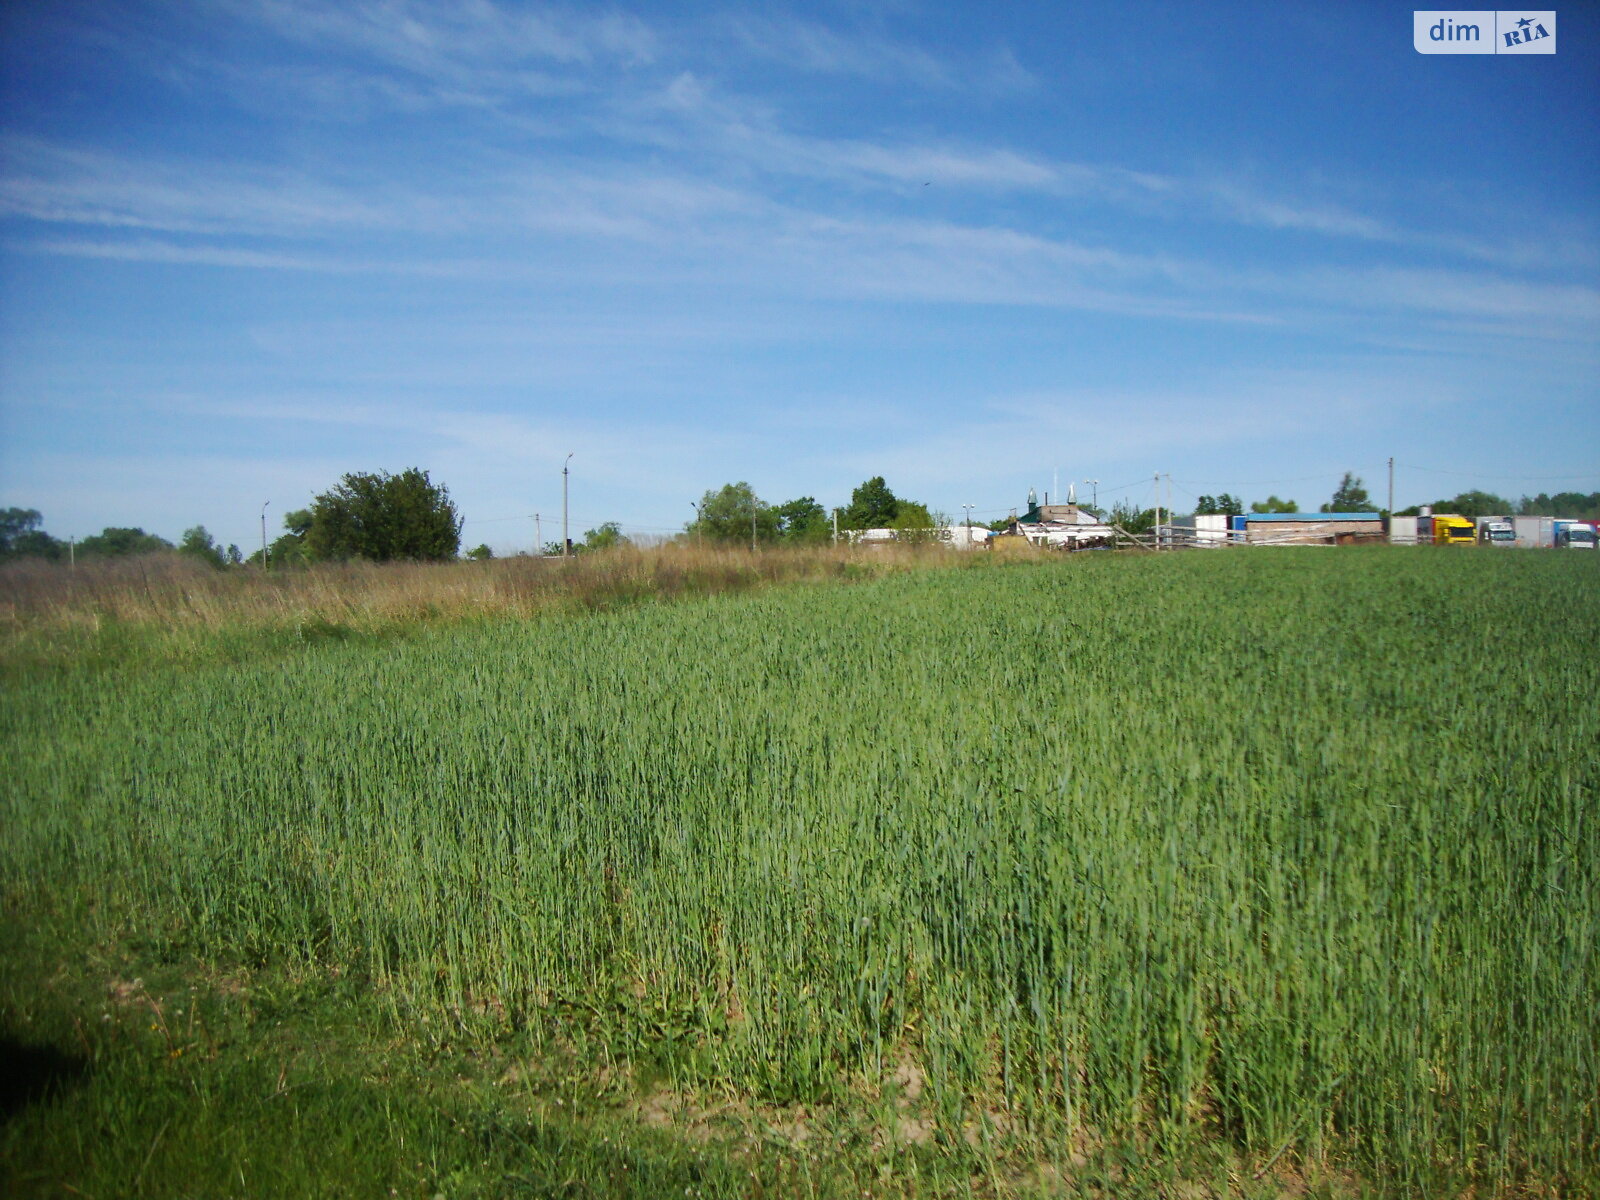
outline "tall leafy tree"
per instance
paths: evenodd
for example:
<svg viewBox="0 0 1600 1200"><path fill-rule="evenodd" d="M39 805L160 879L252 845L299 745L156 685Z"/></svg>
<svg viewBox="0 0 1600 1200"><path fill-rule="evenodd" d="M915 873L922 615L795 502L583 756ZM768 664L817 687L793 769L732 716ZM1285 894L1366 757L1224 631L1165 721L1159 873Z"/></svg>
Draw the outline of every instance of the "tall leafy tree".
<svg viewBox="0 0 1600 1200"><path fill-rule="evenodd" d="M1350 472L1345 472L1339 485L1329 503L1322 505L1320 511L1327 513L1350 512L1369 512L1376 511L1364 486L1361 478Z"/></svg>
<svg viewBox="0 0 1600 1200"><path fill-rule="evenodd" d="M1454 498L1436 500L1432 507L1435 512L1456 514L1469 519L1493 515L1502 516L1512 514L1515 507L1510 501L1497 495L1479 490L1470 490L1458 494Z"/></svg>
<svg viewBox="0 0 1600 1200"><path fill-rule="evenodd" d="M705 492L698 507L698 519L687 528L691 534L706 541L734 544L750 544L753 526L757 542L771 542L778 536L779 519L774 509L758 497L748 481L724 484L719 490Z"/></svg>
<svg viewBox="0 0 1600 1200"><path fill-rule="evenodd" d="M64 544L41 530L42 516L38 510L11 507L0 511L0 561L16 558L35 557L54 560L63 557L66 552Z"/></svg>
<svg viewBox="0 0 1600 1200"><path fill-rule="evenodd" d="M444 485L432 483L427 472L412 467L396 476L387 472L346 474L338 485L315 498L310 509L311 522L305 536L305 549L312 560L341 559L450 561L459 553L461 519Z"/></svg>
<svg viewBox="0 0 1600 1200"><path fill-rule="evenodd" d="M773 510L778 522L778 535L781 541L792 544L818 544L830 540L832 531L827 512L813 497L805 496L778 505Z"/></svg>
<svg viewBox="0 0 1600 1200"><path fill-rule="evenodd" d="M850 503L840 514L840 526L853 530L880 528L892 528L899 511L901 501L888 486L884 477L878 476L867 480L853 490Z"/></svg>
<svg viewBox="0 0 1600 1200"><path fill-rule="evenodd" d="M268 555L270 565L274 567L301 566L309 561L307 538L312 522L312 513L310 509L300 509L287 512L283 518L285 532L271 543ZM259 554L251 556L259 566Z"/></svg>
<svg viewBox="0 0 1600 1200"><path fill-rule="evenodd" d="M1252 503L1250 512L1258 514L1285 513L1296 513L1300 511L1297 502L1292 499L1284 500L1272 494L1266 500Z"/></svg>
<svg viewBox="0 0 1600 1200"><path fill-rule="evenodd" d="M85 538L78 545L78 553L90 557L120 557L152 553L173 549L173 544L158 536L146 533L142 528L107 527L99 534Z"/></svg>
<svg viewBox="0 0 1600 1200"><path fill-rule="evenodd" d="M899 541L918 542L932 541L936 536L938 528L946 523L932 513L925 505L915 501L899 500L896 514L889 527L895 530Z"/></svg>
<svg viewBox="0 0 1600 1200"><path fill-rule="evenodd" d="M1156 510L1152 508L1140 509L1126 501L1119 501L1110 511L1109 522L1130 534L1141 534L1153 529L1156 523Z"/></svg>
<svg viewBox="0 0 1600 1200"><path fill-rule="evenodd" d="M1600 491L1586 495L1574 492L1565 492L1555 494L1541 493L1533 497L1523 496L1517 508L1518 515L1539 515L1589 520L1600 519Z"/></svg>
<svg viewBox="0 0 1600 1200"><path fill-rule="evenodd" d="M1196 513L1203 515L1217 515L1238 516L1243 514L1242 501L1228 493L1223 493L1218 496L1201 495L1198 499Z"/></svg>
<svg viewBox="0 0 1600 1200"><path fill-rule="evenodd" d="M588 530L579 549L585 552L592 552L622 546L629 544L629 539L623 535L620 523L613 521L602 523L598 528Z"/></svg>
<svg viewBox="0 0 1600 1200"><path fill-rule="evenodd" d="M180 554L220 569L227 564L227 554L202 524L187 530L181 539L178 548Z"/></svg>

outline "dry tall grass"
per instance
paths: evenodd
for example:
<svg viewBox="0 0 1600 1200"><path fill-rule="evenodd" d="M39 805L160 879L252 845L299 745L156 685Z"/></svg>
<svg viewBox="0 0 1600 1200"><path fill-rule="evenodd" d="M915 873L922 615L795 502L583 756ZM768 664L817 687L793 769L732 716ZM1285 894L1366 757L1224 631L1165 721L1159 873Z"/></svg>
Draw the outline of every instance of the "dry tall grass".
<svg viewBox="0 0 1600 1200"><path fill-rule="evenodd" d="M750 550L675 544L643 549L626 547L569 559L522 558L441 564L352 562L264 572L250 567L218 570L172 554L84 563L74 567L34 560L0 566L0 649L41 638L93 636L109 625L192 632L230 628L324 628L375 631L415 622L589 608L742 589L788 581L857 577L921 566L954 565L976 557L931 547L865 551L844 547Z"/></svg>

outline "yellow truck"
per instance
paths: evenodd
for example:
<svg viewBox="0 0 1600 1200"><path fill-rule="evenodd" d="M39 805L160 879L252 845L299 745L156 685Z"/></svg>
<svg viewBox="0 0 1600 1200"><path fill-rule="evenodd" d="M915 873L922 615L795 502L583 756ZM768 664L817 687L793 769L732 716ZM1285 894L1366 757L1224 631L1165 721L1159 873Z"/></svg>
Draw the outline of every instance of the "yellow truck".
<svg viewBox="0 0 1600 1200"><path fill-rule="evenodd" d="M1476 525L1474 521L1455 515L1437 515L1433 516L1433 540L1436 545L1472 545L1477 541Z"/></svg>

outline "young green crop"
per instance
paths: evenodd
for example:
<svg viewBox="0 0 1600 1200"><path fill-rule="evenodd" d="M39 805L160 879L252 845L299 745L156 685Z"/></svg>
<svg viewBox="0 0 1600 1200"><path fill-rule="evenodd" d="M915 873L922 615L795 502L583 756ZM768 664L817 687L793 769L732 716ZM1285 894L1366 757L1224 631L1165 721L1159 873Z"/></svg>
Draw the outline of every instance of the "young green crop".
<svg viewBox="0 0 1600 1200"><path fill-rule="evenodd" d="M257 666L33 673L5 695L0 730L11 766L0 792L0 879L22 912L93 903L96 916L209 955L301 956L372 976L408 1011L540 1027L581 1020L619 1056L770 1100L829 1098L914 1063L930 1113L953 1134L985 1126L1023 1137L1217 1134L1259 1155L1345 1153L1399 1181L1594 1188L1600 1128L1600 832L1596 825L1600 591L1583 556L1312 550L1104 558L905 575L852 586L796 588L583 617L431 628L406 641L330 641Z"/></svg>

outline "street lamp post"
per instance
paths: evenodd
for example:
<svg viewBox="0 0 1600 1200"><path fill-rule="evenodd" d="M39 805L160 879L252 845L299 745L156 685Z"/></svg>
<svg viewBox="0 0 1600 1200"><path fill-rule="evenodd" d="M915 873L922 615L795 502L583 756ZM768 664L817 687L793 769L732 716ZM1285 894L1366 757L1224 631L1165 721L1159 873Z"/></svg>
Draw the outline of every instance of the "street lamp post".
<svg viewBox="0 0 1600 1200"><path fill-rule="evenodd" d="M265 514L270 501L263 503L261 511L262 549L262 565L265 572L268 568L268 553L266 523Z"/></svg>
<svg viewBox="0 0 1600 1200"><path fill-rule="evenodd" d="M701 505L697 502L691 500L691 505L696 513L696 519L694 531L696 544L703 544L703 533L701 513Z"/></svg>
<svg viewBox="0 0 1600 1200"><path fill-rule="evenodd" d="M564 559L570 557L570 541L568 511L568 489L569 467L570 460L575 452L569 452L564 461L563 470L563 534L562 555Z"/></svg>

